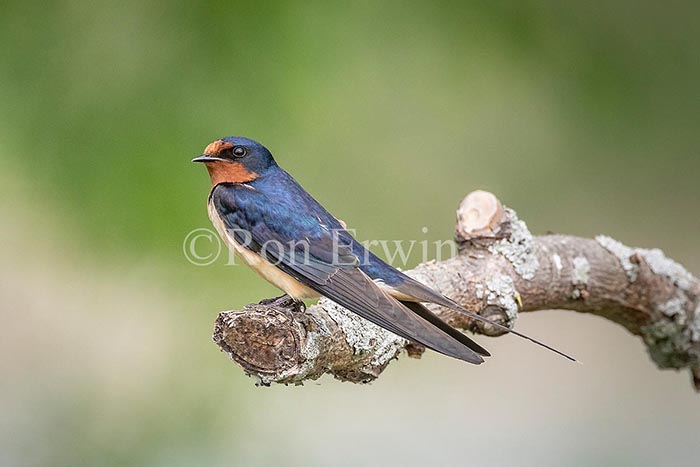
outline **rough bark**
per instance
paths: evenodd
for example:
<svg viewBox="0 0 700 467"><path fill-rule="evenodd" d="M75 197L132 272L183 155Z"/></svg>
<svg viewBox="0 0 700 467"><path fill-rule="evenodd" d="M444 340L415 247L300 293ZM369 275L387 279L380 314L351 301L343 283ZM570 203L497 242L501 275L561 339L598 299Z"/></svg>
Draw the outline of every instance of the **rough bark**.
<svg viewBox="0 0 700 467"><path fill-rule="evenodd" d="M606 236L589 239L563 235L532 236L524 223L491 193L476 191L467 196L458 208L455 235L460 254L445 261L424 263L407 273L466 307L510 327L514 325L519 312L562 309L598 315L623 326L632 334L641 337L658 368L689 369L696 390L700 391L700 281L660 251L628 247ZM305 311L262 304L251 304L238 311L220 312L215 324L214 342L262 386L273 383L298 384L328 373L340 380L361 383L372 382L403 349L411 356L419 357L423 349L362 319L329 300L323 299ZM500 335L499 331L444 308L431 307L445 320L458 328L488 335Z"/></svg>

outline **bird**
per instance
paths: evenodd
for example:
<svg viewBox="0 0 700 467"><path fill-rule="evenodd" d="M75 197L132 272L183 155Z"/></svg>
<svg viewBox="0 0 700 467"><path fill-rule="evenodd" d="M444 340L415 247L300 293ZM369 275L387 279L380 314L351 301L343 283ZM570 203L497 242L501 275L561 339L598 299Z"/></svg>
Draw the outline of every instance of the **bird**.
<svg viewBox="0 0 700 467"><path fill-rule="evenodd" d="M573 361L572 357L541 342L470 311L449 298L405 274L387 263L367 249L347 230L344 223L330 213L303 188L291 175L278 165L270 151L259 142L240 136L228 136L216 140L206 146L203 153L191 161L205 164L212 185L206 202L209 218L226 246L259 275L286 294L271 302L298 304L304 310L303 299L326 297L363 318L401 337L420 344L441 354L474 364L480 364L491 354L471 338L448 324L427 308L423 303L433 303L456 311L528 340Z"/></svg>

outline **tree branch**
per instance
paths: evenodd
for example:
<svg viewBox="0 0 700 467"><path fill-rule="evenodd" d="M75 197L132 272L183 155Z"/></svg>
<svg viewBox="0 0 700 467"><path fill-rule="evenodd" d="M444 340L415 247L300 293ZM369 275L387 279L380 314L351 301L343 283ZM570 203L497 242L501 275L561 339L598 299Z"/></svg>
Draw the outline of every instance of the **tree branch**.
<svg viewBox="0 0 700 467"><path fill-rule="evenodd" d="M524 223L491 193L477 191L468 195L459 206L455 236L460 254L446 261L425 263L406 273L452 298L465 307L512 328L519 311L563 309L598 315L623 326L634 335L640 336L647 347L651 358L659 368L690 369L695 389L700 391L700 281L660 251L628 247L606 236L590 239L561 235L532 236ZM344 381L363 383L373 381L402 350L407 350L409 356L420 357L422 348L376 326L325 298L305 311L262 304L248 305L240 311L220 312L215 324L214 342L247 372L265 386L273 383L296 384L315 379L326 373ZM500 331L447 309L431 306L432 310L456 328L498 336Z"/></svg>

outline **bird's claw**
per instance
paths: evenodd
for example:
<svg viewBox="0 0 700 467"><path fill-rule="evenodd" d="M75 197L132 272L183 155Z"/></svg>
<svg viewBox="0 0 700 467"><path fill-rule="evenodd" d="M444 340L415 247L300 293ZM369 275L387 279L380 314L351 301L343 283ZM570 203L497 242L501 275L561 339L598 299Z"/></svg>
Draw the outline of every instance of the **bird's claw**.
<svg viewBox="0 0 700 467"><path fill-rule="evenodd" d="M274 298L264 299L259 302L259 304L269 306L283 308L287 309L291 308L302 312L306 310L306 306L304 302L300 300L296 300L287 294Z"/></svg>

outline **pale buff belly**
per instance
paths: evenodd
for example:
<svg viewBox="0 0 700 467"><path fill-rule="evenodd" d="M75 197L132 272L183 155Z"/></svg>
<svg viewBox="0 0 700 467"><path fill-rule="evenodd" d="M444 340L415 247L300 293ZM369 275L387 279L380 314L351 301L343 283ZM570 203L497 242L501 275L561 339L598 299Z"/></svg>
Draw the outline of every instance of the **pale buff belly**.
<svg viewBox="0 0 700 467"><path fill-rule="evenodd" d="M209 203L208 208L209 217L220 236L229 249L235 253L243 262L255 271L263 278L295 299L310 298L314 298L320 296L317 292L304 285L269 262L261 256L238 243L228 232L222 220L211 203Z"/></svg>

